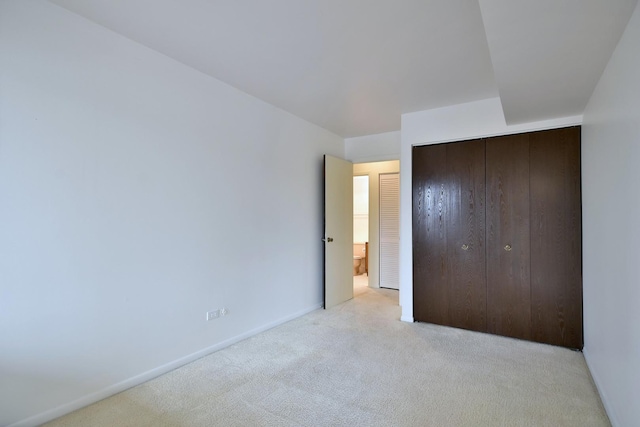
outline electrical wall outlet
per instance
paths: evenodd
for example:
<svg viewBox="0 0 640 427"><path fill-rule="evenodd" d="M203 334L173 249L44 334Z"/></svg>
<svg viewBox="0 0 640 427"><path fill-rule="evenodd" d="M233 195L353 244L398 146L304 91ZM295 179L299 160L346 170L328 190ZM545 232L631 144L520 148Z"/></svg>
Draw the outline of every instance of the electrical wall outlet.
<svg viewBox="0 0 640 427"><path fill-rule="evenodd" d="M206 320L208 321L219 318L219 317L228 315L230 311L226 308L222 308L215 310L206 312Z"/></svg>

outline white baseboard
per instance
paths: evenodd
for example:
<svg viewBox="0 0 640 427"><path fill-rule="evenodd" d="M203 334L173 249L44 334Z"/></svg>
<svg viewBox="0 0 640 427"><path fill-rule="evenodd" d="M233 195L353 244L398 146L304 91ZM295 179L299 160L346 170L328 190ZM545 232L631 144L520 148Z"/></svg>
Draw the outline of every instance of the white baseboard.
<svg viewBox="0 0 640 427"><path fill-rule="evenodd" d="M401 316L400 320L404 322L413 323L414 323L414 318L411 316Z"/></svg>
<svg viewBox="0 0 640 427"><path fill-rule="evenodd" d="M6 427L34 427L50 421L121 392L155 378L217 351L289 321L302 316L322 307L321 302L312 306L277 320L253 329L241 334L218 343L191 354L155 368L138 375L95 392L73 401L12 424Z"/></svg>
<svg viewBox="0 0 640 427"><path fill-rule="evenodd" d="M606 394L601 386L602 383L600 381L597 373L593 370L591 365L589 361L590 356L586 347L583 350L583 354L588 368L604 407L612 427L616 427L620 425L617 421L615 414L610 406L609 401Z"/></svg>

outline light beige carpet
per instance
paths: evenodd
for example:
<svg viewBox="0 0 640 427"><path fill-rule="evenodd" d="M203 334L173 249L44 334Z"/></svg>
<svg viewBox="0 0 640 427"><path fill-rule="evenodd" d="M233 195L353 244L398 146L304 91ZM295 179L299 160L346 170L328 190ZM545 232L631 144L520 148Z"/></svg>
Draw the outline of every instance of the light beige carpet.
<svg viewBox="0 0 640 427"><path fill-rule="evenodd" d="M555 347L426 324L399 322L398 292L358 287L355 299L327 311L319 310L227 348L151 381L56 420L49 426L555 426L608 426L608 421L581 353Z"/></svg>

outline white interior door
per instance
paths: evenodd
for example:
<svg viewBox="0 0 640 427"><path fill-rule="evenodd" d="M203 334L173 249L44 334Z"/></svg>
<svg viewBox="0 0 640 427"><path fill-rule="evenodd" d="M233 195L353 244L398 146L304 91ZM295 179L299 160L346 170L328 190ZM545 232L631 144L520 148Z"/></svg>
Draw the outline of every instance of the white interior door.
<svg viewBox="0 0 640 427"><path fill-rule="evenodd" d="M379 174L379 219L380 253L380 287L396 289L399 289L399 177L399 173Z"/></svg>
<svg viewBox="0 0 640 427"><path fill-rule="evenodd" d="M324 160L324 280L324 307L327 309L353 298L353 164L345 160L325 155Z"/></svg>

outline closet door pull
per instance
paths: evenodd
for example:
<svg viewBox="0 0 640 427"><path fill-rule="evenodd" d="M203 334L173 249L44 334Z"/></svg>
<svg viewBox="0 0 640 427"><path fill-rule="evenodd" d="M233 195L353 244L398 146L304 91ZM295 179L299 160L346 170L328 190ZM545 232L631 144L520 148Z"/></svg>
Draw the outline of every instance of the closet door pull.
<svg viewBox="0 0 640 427"><path fill-rule="evenodd" d="M469 246L465 244L463 244L461 248L466 251L469 249Z"/></svg>
<svg viewBox="0 0 640 427"><path fill-rule="evenodd" d="M512 249L511 245L507 244L504 248L505 251L511 251Z"/></svg>

